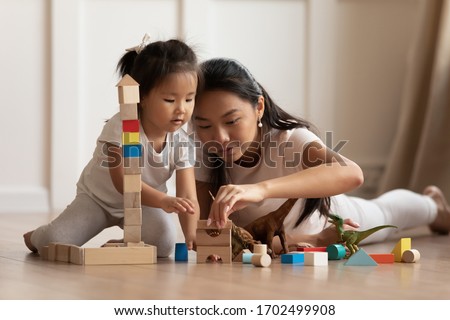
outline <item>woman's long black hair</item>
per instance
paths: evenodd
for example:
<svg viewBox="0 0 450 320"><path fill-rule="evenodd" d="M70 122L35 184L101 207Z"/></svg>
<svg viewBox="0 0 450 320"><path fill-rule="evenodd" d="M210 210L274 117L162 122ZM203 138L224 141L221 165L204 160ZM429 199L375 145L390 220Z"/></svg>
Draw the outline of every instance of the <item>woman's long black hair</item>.
<svg viewBox="0 0 450 320"><path fill-rule="evenodd" d="M216 58L203 62L200 66L203 78L203 91L221 90L230 92L249 102L256 107L260 96L263 96L265 101L265 108L263 116L261 120L265 128L273 128L281 130L288 130L298 128L305 128L312 129L312 124L305 120L291 115L279 107L273 100L266 91L254 78L245 66L235 60L222 58ZM307 198L303 210L296 222L296 227L312 214L315 210L319 210L321 216L323 215L328 216L330 205L330 198ZM214 160L211 178L212 189L215 194L222 185L228 184L231 182L227 174L224 161L218 157L209 157Z"/></svg>

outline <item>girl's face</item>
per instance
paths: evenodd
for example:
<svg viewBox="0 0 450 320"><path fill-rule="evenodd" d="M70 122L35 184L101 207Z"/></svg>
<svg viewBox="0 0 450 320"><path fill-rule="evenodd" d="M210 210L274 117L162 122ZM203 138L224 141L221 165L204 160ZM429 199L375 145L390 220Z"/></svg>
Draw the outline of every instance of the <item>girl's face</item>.
<svg viewBox="0 0 450 320"><path fill-rule="evenodd" d="M176 73L170 74L163 80L161 84L151 90L148 94L144 96L140 104L142 109L141 116L141 121L144 129L147 136L156 137L164 137L167 132L173 132L179 129L185 123L189 120L192 114L194 105L197 86L197 74L193 73Z"/></svg>
<svg viewBox="0 0 450 320"><path fill-rule="evenodd" d="M206 144L207 151L216 154L227 163L235 162L241 159L245 153L249 154L252 149L259 140L259 129L257 125L258 121L264 109L264 100L261 96L256 108L249 102L230 92L221 90L215 91L208 91L199 96L196 102L193 118L193 124L196 132L201 141Z"/></svg>

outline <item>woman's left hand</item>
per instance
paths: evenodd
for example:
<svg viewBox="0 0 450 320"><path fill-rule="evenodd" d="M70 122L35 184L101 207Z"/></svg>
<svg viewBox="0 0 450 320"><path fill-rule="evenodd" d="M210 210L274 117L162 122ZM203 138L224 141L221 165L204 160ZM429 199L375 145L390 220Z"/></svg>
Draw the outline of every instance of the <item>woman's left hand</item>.
<svg viewBox="0 0 450 320"><path fill-rule="evenodd" d="M256 184L236 185L229 184L220 188L212 204L208 220L208 224L215 222L218 228L222 228L224 227L228 217L232 213L246 207L249 203L255 203L264 200L263 189Z"/></svg>

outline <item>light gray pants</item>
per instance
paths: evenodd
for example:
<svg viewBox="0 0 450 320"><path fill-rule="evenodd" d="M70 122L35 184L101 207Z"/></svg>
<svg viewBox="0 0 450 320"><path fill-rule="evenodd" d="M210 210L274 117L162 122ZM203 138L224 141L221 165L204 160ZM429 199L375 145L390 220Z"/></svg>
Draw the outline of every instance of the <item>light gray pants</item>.
<svg viewBox="0 0 450 320"><path fill-rule="evenodd" d="M118 226L123 228L123 218L114 217L105 207L103 207L85 193L78 193L73 202L56 218L51 222L36 229L31 236L31 242L39 251L51 242L57 242L77 245L81 246L90 240L105 229L114 226ZM142 207L142 226L141 239L147 244L153 245L157 247L157 253L158 257L167 257L173 252L176 240L176 228L170 215L161 209L149 207Z"/></svg>

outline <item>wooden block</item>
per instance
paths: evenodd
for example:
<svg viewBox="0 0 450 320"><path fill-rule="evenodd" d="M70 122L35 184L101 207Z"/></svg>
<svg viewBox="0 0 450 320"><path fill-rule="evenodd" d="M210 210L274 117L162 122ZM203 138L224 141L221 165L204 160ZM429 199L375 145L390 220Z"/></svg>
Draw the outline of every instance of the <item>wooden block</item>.
<svg viewBox="0 0 450 320"><path fill-rule="evenodd" d="M123 160L124 175L137 174L141 174L141 168L143 168L143 158L141 157L125 157L127 158L122 158Z"/></svg>
<svg viewBox="0 0 450 320"><path fill-rule="evenodd" d="M227 246L231 245L231 229L214 230L212 229L197 229L196 234L196 244L202 246Z"/></svg>
<svg viewBox="0 0 450 320"><path fill-rule="evenodd" d="M44 260L48 260L48 246L44 246L39 252L40 257Z"/></svg>
<svg viewBox="0 0 450 320"><path fill-rule="evenodd" d="M346 250L344 246L340 244L333 244L326 247L326 251L328 254L328 260L340 260L344 258L346 253Z"/></svg>
<svg viewBox="0 0 450 320"><path fill-rule="evenodd" d="M47 260L50 261L55 261L56 257L56 247L57 243L49 243L48 248L48 256Z"/></svg>
<svg viewBox="0 0 450 320"><path fill-rule="evenodd" d="M124 200L124 209L127 208L141 208L141 192L124 192L123 196Z"/></svg>
<svg viewBox="0 0 450 320"><path fill-rule="evenodd" d="M122 132L139 132L140 126L139 120L136 118L137 119L129 120L123 120L122 123Z"/></svg>
<svg viewBox="0 0 450 320"><path fill-rule="evenodd" d="M142 145L140 144L126 144L122 146L122 151L124 159L125 158L130 157L134 157L138 158L142 156Z"/></svg>
<svg viewBox="0 0 450 320"><path fill-rule="evenodd" d="M271 257L267 254L253 254L251 260L251 262L254 266L259 267L266 267L270 266L272 261Z"/></svg>
<svg viewBox="0 0 450 320"><path fill-rule="evenodd" d="M265 244L254 244L253 253L256 254L267 254L267 245Z"/></svg>
<svg viewBox="0 0 450 320"><path fill-rule="evenodd" d="M154 246L147 245L143 247L114 247L92 248L84 248L84 265L111 265L122 264L126 265L141 264L153 264L157 262L156 255L156 247Z"/></svg>
<svg viewBox="0 0 450 320"><path fill-rule="evenodd" d="M140 192L142 188L141 179L141 174L137 174L133 175L124 175L123 185L123 189L124 193L136 192Z"/></svg>
<svg viewBox="0 0 450 320"><path fill-rule="evenodd" d="M394 263L395 259L395 258L394 254L390 253L372 253L368 255L378 264L383 264Z"/></svg>
<svg viewBox="0 0 450 320"><path fill-rule="evenodd" d="M139 85L132 77L127 74L120 81L117 85L118 89L118 99L120 104L124 104L137 103L140 101L139 92Z"/></svg>
<svg viewBox="0 0 450 320"><path fill-rule="evenodd" d="M327 266L328 264L328 253L326 252L304 252L304 265L307 266Z"/></svg>
<svg viewBox="0 0 450 320"><path fill-rule="evenodd" d="M70 262L70 247L71 245L57 243L55 249L55 259L56 261L65 262Z"/></svg>
<svg viewBox="0 0 450 320"><path fill-rule="evenodd" d="M247 253L247 252L242 254L242 263L245 264L251 264L251 259L253 255L253 253Z"/></svg>
<svg viewBox="0 0 450 320"><path fill-rule="evenodd" d="M137 103L133 103L135 104L121 104L120 107L120 114L121 120L134 120L138 119L138 108Z"/></svg>
<svg viewBox="0 0 450 320"><path fill-rule="evenodd" d="M252 254L250 250L248 249L243 249L233 260L233 262L243 262L243 255L246 254ZM249 262L250 264L251 262L251 258L250 258Z"/></svg>
<svg viewBox="0 0 450 320"><path fill-rule="evenodd" d="M299 247L298 246L297 251L302 252L325 252L327 251L327 247Z"/></svg>
<svg viewBox="0 0 450 320"><path fill-rule="evenodd" d="M140 143L140 136L139 132L124 132L122 135L122 144L125 145L136 145Z"/></svg>
<svg viewBox="0 0 450 320"><path fill-rule="evenodd" d="M125 208L124 211L124 226L141 226L142 224L142 209L140 208Z"/></svg>
<svg viewBox="0 0 450 320"><path fill-rule="evenodd" d="M232 250L231 246L227 247L211 246L197 246L197 263L205 263L209 262L208 260L209 256L214 255L216 255L220 257L222 263L232 263Z"/></svg>
<svg viewBox="0 0 450 320"><path fill-rule="evenodd" d="M138 242L127 242L126 245L128 247L144 247L145 245L146 244L142 241Z"/></svg>
<svg viewBox="0 0 450 320"><path fill-rule="evenodd" d="M305 259L304 253L298 252L300 253L294 253L282 254L281 257L281 263L284 264L299 264L299 263L303 264L304 262L304 257Z"/></svg>
<svg viewBox="0 0 450 320"><path fill-rule="evenodd" d="M73 245L71 246L70 247L70 260L69 258L70 263L79 265L83 265L84 263L84 248L79 247L74 245Z"/></svg>
<svg viewBox="0 0 450 320"><path fill-rule="evenodd" d="M198 220L197 223L197 229L207 229L205 230L212 229L218 229L215 223L214 222L209 226L207 226L207 220ZM226 223L225 227L221 229L231 229L232 225L231 219L230 221L229 219Z"/></svg>
<svg viewBox="0 0 450 320"><path fill-rule="evenodd" d="M403 238L399 240L394 248L394 249L390 252L394 254L396 263L397 262L401 262L402 260L402 255L405 250L410 250L411 248L411 238Z"/></svg>
<svg viewBox="0 0 450 320"><path fill-rule="evenodd" d="M126 244L122 242L110 242L103 244L102 247L123 247L128 245L128 243Z"/></svg>
<svg viewBox="0 0 450 320"><path fill-rule="evenodd" d="M375 266L379 265L362 249L359 249L359 250L349 257L349 259L343 264L346 266Z"/></svg>
<svg viewBox="0 0 450 320"><path fill-rule="evenodd" d="M124 228L124 243L132 242L135 243L139 243L141 240L141 227L140 225L136 226L129 226L125 225Z"/></svg>
<svg viewBox="0 0 450 320"><path fill-rule="evenodd" d="M420 260L420 253L418 250L414 249L409 249L411 250L405 250L402 255L402 262L410 263L414 263Z"/></svg>

